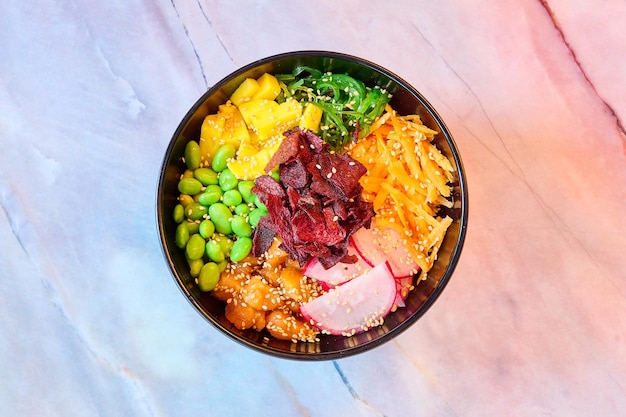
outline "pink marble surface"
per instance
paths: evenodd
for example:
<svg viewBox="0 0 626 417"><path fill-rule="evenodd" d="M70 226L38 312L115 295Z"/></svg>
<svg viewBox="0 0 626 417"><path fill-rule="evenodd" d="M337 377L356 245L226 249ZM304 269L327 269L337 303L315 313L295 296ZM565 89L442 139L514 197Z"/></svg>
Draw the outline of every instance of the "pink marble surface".
<svg viewBox="0 0 626 417"><path fill-rule="evenodd" d="M0 415L115 415L468 416L626 416L626 129L626 39L623 28L626 8L624 1L473 1L321 2L115 1L95 4L79 0L71 2L0 5L0 151L0 333ZM327 49L356 55L379 63L409 81L428 98L447 123L460 150L470 185L470 223L462 257L448 288L424 318L393 341L373 351L335 362L305 364L264 357L232 343L199 318L178 292L161 257L154 224L154 191L162 154L180 118L206 88L240 66L274 53L306 49Z"/></svg>

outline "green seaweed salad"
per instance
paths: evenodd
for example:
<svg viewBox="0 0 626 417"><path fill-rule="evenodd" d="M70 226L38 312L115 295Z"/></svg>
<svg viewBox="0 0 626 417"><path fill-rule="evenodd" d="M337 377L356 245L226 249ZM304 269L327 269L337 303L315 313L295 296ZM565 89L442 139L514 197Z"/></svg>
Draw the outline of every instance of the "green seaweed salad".
<svg viewBox="0 0 626 417"><path fill-rule="evenodd" d="M292 73L274 75L281 82L282 92L276 101L283 101L291 97L300 102L307 102L312 103L323 111L320 126L320 137L336 152L341 152L350 141L357 141L367 134L370 126L382 113L391 98L391 94L378 86L371 88L366 86L363 82L345 74L325 72L306 66L295 66Z"/></svg>

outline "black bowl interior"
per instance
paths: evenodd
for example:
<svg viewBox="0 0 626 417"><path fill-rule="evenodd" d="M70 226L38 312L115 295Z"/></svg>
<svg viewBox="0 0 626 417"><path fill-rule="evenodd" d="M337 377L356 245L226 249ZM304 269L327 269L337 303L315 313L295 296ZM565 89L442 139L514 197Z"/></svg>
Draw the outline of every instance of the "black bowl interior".
<svg viewBox="0 0 626 417"><path fill-rule="evenodd" d="M421 94L396 75L377 65L359 58L342 54L323 51L304 51L287 53L266 58L250 64L229 75L206 92L192 107L183 119L173 136L164 157L157 191L157 222L164 255L181 290L199 313L228 336L249 347L276 356L290 359L311 360L336 359L368 350L394 337L406 329L421 317L436 300L448 282L457 263L463 245L467 223L467 195L466 182L461 160L452 137L438 114ZM406 306L388 315L383 325L367 332L348 337L322 335L317 343L294 342L278 340L263 332L238 330L224 318L224 304L198 289L189 273L188 266L183 253L174 243L176 225L172 218L172 212L178 197L177 183L185 167L181 159L186 143L190 140L199 138L201 124L205 116L217 111L218 105L223 104L239 84L247 77L257 78L265 72L276 73L290 73L296 65L305 65L332 72L349 74L371 86L378 85L393 93L391 106L401 114L419 114L426 125L438 132L436 143L439 148L453 163L457 170L457 177L453 185L454 206L450 209L444 209L440 214L452 216L453 223L449 228L438 254L438 258L425 281L421 282L406 300Z"/></svg>

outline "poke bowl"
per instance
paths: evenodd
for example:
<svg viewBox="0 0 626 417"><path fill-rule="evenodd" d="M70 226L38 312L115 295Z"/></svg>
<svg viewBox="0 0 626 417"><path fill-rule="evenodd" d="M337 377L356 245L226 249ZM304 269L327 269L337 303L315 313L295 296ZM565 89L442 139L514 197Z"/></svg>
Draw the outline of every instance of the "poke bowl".
<svg viewBox="0 0 626 417"><path fill-rule="evenodd" d="M163 254L176 283L195 310L226 336L254 350L277 357L298 360L332 360L368 351L396 337L420 319L439 297L449 281L461 255L468 221L467 185L460 155L450 132L431 104L405 80L379 65L351 55L325 51L300 51L280 54L255 61L231 73L205 92L188 111L173 134L164 156L157 188L157 223Z"/></svg>

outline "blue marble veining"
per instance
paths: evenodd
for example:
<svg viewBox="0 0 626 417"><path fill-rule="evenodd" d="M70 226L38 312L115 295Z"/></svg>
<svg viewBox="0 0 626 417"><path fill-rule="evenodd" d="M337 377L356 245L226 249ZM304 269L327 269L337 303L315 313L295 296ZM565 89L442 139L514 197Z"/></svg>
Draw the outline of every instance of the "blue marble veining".
<svg viewBox="0 0 626 417"><path fill-rule="evenodd" d="M617 99L626 86L622 26L626 6L612 3L598 10L589 4L558 1L501 3L402 1L384 6L374 2L314 2L118 1L99 3L76 1L3 2L0 10L0 252L0 416L181 416L200 415L239 416L563 416L625 415L626 407L626 242L621 225L626 203L626 106ZM461 262L447 290L422 320L393 341L367 353L333 362L303 363L266 357L239 345L217 332L190 307L171 277L159 246L155 220L156 185L165 147L187 109L209 86L240 66L274 53L302 49L328 49L350 53L382 64L417 86L435 105L449 125L460 148L470 181L471 225ZM596 30L578 31L583 23Z"/></svg>

